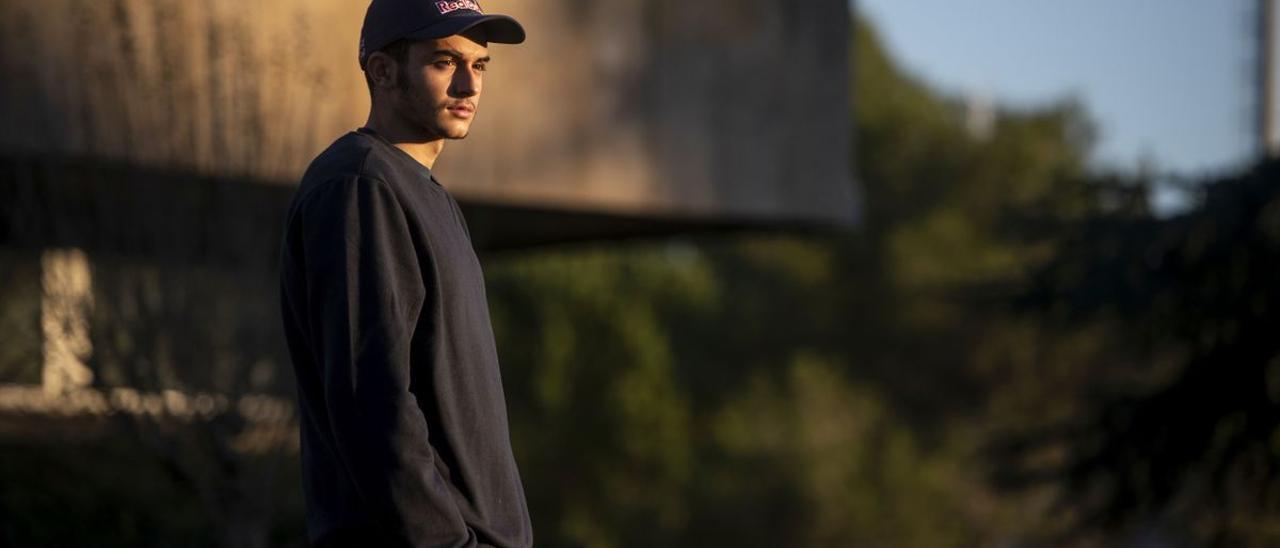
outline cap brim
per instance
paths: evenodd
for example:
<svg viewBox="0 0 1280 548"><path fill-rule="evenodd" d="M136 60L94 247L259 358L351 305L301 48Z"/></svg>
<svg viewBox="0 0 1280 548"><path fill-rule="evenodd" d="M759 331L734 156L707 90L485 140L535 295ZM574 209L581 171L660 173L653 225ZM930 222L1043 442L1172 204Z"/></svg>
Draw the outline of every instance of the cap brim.
<svg viewBox="0 0 1280 548"><path fill-rule="evenodd" d="M462 33L478 26L484 29L488 43L520 44L525 40L525 32L521 25L513 18L503 15L477 15L468 15L453 16L434 25L406 35L409 39L426 39L441 38Z"/></svg>

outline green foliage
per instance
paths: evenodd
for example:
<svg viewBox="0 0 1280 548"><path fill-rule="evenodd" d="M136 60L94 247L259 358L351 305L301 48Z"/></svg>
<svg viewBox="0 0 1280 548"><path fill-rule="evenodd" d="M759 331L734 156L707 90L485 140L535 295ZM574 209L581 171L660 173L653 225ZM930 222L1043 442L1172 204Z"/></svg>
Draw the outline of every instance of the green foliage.
<svg viewBox="0 0 1280 548"><path fill-rule="evenodd" d="M822 319L817 294L840 282L832 274L834 254L827 245L779 238L751 238L739 241L710 240L533 253L492 262L487 274L502 348L515 440L542 544L576 546L830 545L859 540L921 546L967 538L954 501L935 496L951 478L946 463L924 454L915 436L896 419L874 391L846 379L840 360L806 349L827 347L837 326L842 314L834 308ZM936 527L915 531L911 515L932 517Z"/></svg>
<svg viewBox="0 0 1280 548"><path fill-rule="evenodd" d="M998 445L1011 465L998 478L1019 485L1050 481L1065 486L1064 503L1077 511L1076 528L1089 533L1105 533L1157 523L1203 543L1268 546L1280 541L1280 409L1280 340L1275 337L1280 300L1275 284L1280 262L1280 164L1272 161L1244 175L1206 184L1204 204L1184 216L1164 220L1124 213L1098 214L1065 237L1062 251L1045 271L1029 305L1055 311L1050 326L1063 330L1098 324L1113 326L1131 340L1095 357L1099 366L1114 370L1090 382L1089 409L1016 434ZM1047 461L1027 457L1053 451L1059 458Z"/></svg>
<svg viewBox="0 0 1280 548"><path fill-rule="evenodd" d="M657 250L628 256L600 251L537 254L488 271L494 318L504 336L500 343L510 392L517 393L510 410L515 444L523 450L518 459L526 473L527 488L533 507L554 510L539 517L553 520L566 540L590 546L619 546L618 530L628 528L658 538L685 525L688 511L680 501L690 482L690 426L688 397L676 388L676 365L659 310L676 314L693 313L716 298L704 267L693 258L680 258L677 251Z"/></svg>

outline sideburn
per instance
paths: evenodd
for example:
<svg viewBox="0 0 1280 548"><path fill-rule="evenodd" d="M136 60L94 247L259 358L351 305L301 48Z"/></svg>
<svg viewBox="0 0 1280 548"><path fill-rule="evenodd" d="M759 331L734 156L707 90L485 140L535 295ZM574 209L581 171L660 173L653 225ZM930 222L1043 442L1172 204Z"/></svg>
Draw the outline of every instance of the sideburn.
<svg viewBox="0 0 1280 548"><path fill-rule="evenodd" d="M397 88L401 93L406 95L410 93L409 76L409 56L407 53L398 60L397 67Z"/></svg>

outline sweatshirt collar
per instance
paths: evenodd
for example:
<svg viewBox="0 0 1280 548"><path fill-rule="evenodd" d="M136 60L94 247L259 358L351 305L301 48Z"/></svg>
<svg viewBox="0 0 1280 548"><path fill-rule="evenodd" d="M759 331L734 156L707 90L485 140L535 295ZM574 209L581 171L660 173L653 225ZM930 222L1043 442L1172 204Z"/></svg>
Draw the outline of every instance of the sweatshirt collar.
<svg viewBox="0 0 1280 548"><path fill-rule="evenodd" d="M356 129L355 133L363 134L384 145L392 151L392 154L396 155L422 172L425 177L433 183L443 188L430 169L416 160L406 152L397 147L383 136L370 128L362 126Z"/></svg>

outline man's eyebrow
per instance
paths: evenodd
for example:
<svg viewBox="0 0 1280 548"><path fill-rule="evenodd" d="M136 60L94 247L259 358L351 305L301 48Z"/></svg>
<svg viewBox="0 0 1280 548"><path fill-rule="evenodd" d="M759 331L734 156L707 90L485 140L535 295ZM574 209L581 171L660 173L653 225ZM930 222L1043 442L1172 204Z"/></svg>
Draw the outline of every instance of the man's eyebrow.
<svg viewBox="0 0 1280 548"><path fill-rule="evenodd" d="M454 58L458 60L465 60L465 56L459 51L451 49L443 49L432 52L431 57L436 57L445 56ZM476 59L476 62L489 62L492 58L487 55L483 57Z"/></svg>

